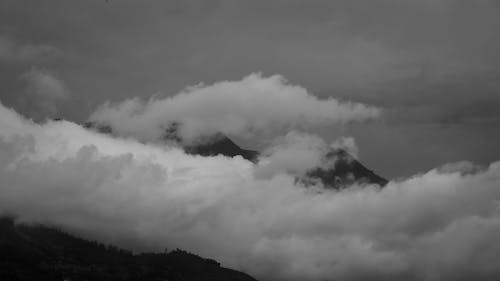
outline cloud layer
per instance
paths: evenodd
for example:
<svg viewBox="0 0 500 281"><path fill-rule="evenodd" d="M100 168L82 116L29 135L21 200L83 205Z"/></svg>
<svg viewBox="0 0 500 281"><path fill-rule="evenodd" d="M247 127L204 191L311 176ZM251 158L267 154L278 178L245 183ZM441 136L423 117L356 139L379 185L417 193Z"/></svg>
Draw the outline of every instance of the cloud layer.
<svg viewBox="0 0 500 281"><path fill-rule="evenodd" d="M305 188L295 185L292 177L279 172L267 177L255 177L256 166L240 157L200 157L186 154L175 148L143 144L131 139L113 138L86 130L73 123L62 121L39 125L25 119L0 104L0 210L17 214L21 220L50 223L85 236L140 250L180 247L220 261L225 265L246 271L263 280L495 280L500 278L500 247L497 242L500 234L500 162L492 163L489 167L471 172L471 164L450 165L401 181L393 181L381 190L375 187L355 187L339 192L319 192L315 187ZM286 144L300 144L299 136Z"/></svg>
<svg viewBox="0 0 500 281"><path fill-rule="evenodd" d="M145 102L136 98L113 104L109 103L104 104L90 117L91 121L95 121L109 125L121 136L133 136L141 140L157 140L165 134L165 129L175 122L181 123L180 132L183 139L189 142L199 136L210 135L217 132L245 137L256 135L278 135L291 129L368 120L378 117L380 113L379 109L359 103L341 102L333 98L319 99L300 86L292 85L279 75L263 77L259 74L252 74L239 81L229 81L219 82L209 86L201 85L189 87L173 97L161 98L152 98Z"/></svg>

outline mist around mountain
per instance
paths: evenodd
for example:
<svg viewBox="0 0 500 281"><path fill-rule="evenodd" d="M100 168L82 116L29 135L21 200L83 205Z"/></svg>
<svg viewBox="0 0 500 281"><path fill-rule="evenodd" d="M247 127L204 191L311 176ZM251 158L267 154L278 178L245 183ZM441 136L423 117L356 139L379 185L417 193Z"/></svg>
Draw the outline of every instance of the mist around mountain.
<svg viewBox="0 0 500 281"><path fill-rule="evenodd" d="M376 184L382 187L386 185L388 181L367 168L346 151L342 149L331 149L324 157L328 164L324 166L312 168L303 175L297 177L297 180L307 186L315 184L319 182L327 189L342 189L350 186L354 184ZM234 143L230 138L219 133L209 141L195 145L185 147L186 153L208 156L222 155L232 157L239 155L248 160L254 162L258 161L259 151L243 149Z"/></svg>
<svg viewBox="0 0 500 281"><path fill-rule="evenodd" d="M346 151L342 149L333 149L326 154L325 158L330 160L330 164L326 167L319 167L309 170L304 177L300 178L300 180L307 185L319 181L327 188L342 189L350 186L354 184L376 184L383 187L388 183L388 181L367 168Z"/></svg>
<svg viewBox="0 0 500 281"><path fill-rule="evenodd" d="M389 181L366 167L352 155L344 149L338 148L331 148L323 157L326 164L321 166L315 167L309 170L303 175L297 175L296 180L306 186L309 186L320 183L327 189L334 189L339 190L356 184L360 185L371 184L375 184L384 187ZM163 141L180 145L186 153L195 155L208 156L214 156L221 155L229 157L241 156L245 159L254 163L258 162L261 152L242 148L227 136L221 133L217 133L211 136L199 138L197 141L185 144L178 133L179 123L172 123L165 131L163 137ZM109 125L87 122L84 127L106 134L113 134L113 129Z"/></svg>
<svg viewBox="0 0 500 281"><path fill-rule="evenodd" d="M93 280L126 281L149 280L194 281L208 280L219 281L256 281L252 277L244 273L222 267L217 261L201 257L191 253L178 249L161 253L135 253L110 245L106 245L96 241L91 241L79 238L56 228L40 225L17 224L12 216L1 216L0 221L0 280L7 281L19 281L24 280L42 281L71 280L76 281Z"/></svg>

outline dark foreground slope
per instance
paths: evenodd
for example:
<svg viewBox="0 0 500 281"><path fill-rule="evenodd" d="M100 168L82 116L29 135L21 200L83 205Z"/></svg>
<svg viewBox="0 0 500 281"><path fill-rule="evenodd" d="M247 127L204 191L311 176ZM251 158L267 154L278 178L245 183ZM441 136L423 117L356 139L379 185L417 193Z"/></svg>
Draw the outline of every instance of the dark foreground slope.
<svg viewBox="0 0 500 281"><path fill-rule="evenodd" d="M13 219L8 217L0 217L0 280L5 281L30 280L54 280L128 280L133 281L146 280L195 281L201 280L234 281L256 281L247 274L221 267L216 261L200 257L181 250L176 250L169 253L158 253L136 254L111 246L107 246L97 242L80 239L53 228L43 226L21 225L15 224Z"/></svg>

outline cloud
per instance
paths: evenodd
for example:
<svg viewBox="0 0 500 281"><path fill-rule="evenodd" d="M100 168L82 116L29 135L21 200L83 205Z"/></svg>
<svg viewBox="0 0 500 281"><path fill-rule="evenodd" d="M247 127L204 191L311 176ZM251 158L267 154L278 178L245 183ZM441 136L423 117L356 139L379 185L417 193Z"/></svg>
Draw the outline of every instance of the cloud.
<svg viewBox="0 0 500 281"><path fill-rule="evenodd" d="M334 149L342 149L346 151L351 155L358 159L359 155L359 149L356 144L355 139L352 137L341 137L330 144L330 147Z"/></svg>
<svg viewBox="0 0 500 281"><path fill-rule="evenodd" d="M279 174L288 174L294 176L303 176L308 172L316 168L321 167L327 170L332 169L334 163L339 158L332 156L328 157L327 154L333 150L340 149L346 151L352 156L357 158L358 150L353 137L342 137L336 140L329 145L322 139L319 136L297 131L292 131L281 137L277 137L269 147L263 151L255 169L255 176L258 178L271 178ZM354 158L345 156L342 160L349 161Z"/></svg>
<svg viewBox="0 0 500 281"><path fill-rule="evenodd" d="M239 81L228 81L218 82L210 86L200 85L190 87L172 97L162 98L153 97L145 102L137 98L130 99L114 104L105 102L89 119L109 125L121 136L133 136L141 140L157 140L165 134L165 129L175 122L180 123L180 133L184 140L189 142L201 135L210 135L217 132L245 137L257 135L275 135L292 129L369 120L378 117L381 112L377 108L358 103L342 102L332 98L320 99L312 95L304 88L288 83L282 76L276 75L268 77L263 77L259 74L252 74Z"/></svg>
<svg viewBox="0 0 500 281"><path fill-rule="evenodd" d="M12 40L5 36L0 35L0 61L11 62L28 62L36 60L45 59L51 58L59 55L61 51L55 47L49 45L43 44L34 45L30 44L21 44Z"/></svg>
<svg viewBox="0 0 500 281"><path fill-rule="evenodd" d="M25 73L21 77L27 83L26 91L26 95L22 100L23 104L31 103L39 115L46 116L54 116L57 112L57 102L63 101L69 98L69 92L64 82L46 70L35 67L32 67L31 70Z"/></svg>
<svg viewBox="0 0 500 281"><path fill-rule="evenodd" d="M293 131L283 137L277 138L272 146L264 152L255 170L255 176L260 177L269 178L279 173L288 173L294 175L303 175L308 171L316 167L323 166L323 159L328 150L328 146L322 139L317 136L299 132Z"/></svg>
<svg viewBox="0 0 500 281"><path fill-rule="evenodd" d="M44 98L59 100L68 98L69 95L65 87L63 82L52 74L45 70L34 67L28 72L21 76L27 81L30 92L35 95Z"/></svg>
<svg viewBox="0 0 500 281"><path fill-rule="evenodd" d="M20 220L53 224L86 237L114 243L138 250L146 250L179 247L219 260L223 265L243 270L263 280L495 280L500 278L500 247L497 242L500 234L500 162L496 162L481 170L463 173L464 168L438 168L404 180L391 182L383 189L372 186L320 193L294 184L293 178L281 172L264 178L255 176L256 166L240 157L203 157L188 155L177 148L140 143L132 139L113 138L86 130L70 121L49 122L39 125L25 119L12 110L0 105L0 204L2 211L18 214ZM282 143L295 145L308 137L300 136L285 137Z"/></svg>

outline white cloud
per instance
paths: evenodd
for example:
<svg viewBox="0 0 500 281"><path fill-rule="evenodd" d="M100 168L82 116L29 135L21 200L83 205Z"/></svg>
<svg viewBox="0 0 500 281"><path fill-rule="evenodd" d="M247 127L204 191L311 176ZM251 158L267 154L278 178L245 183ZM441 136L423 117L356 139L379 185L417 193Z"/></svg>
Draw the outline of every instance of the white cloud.
<svg viewBox="0 0 500 281"><path fill-rule="evenodd" d="M356 158L359 158L359 149L356 144L355 139L352 137L341 137L330 144L330 147L334 149L342 149L348 152L348 153Z"/></svg>
<svg viewBox="0 0 500 281"><path fill-rule="evenodd" d="M53 74L43 69L33 67L21 76L27 84L26 93L27 94L22 100L23 102L32 104L33 109L37 110L39 115L46 116L54 116L57 112L57 102L65 100L69 98L69 92L64 82Z"/></svg>
<svg viewBox="0 0 500 281"><path fill-rule="evenodd" d="M322 139L316 136L293 131L283 137L277 138L272 146L264 152L255 170L255 177L269 178L279 173L288 173L294 175L302 175L313 168L323 166L323 158L328 151L328 147Z"/></svg>
<svg viewBox="0 0 500 281"><path fill-rule="evenodd" d="M42 98L53 99L64 99L68 98L68 93L62 81L49 72L45 70L34 67L22 76L27 82L30 93L31 93Z"/></svg>
<svg viewBox="0 0 500 281"><path fill-rule="evenodd" d="M61 51L58 49L52 46L44 44L33 45L31 44L21 44L10 39L10 38L0 35L0 61L11 62L28 62L41 59L45 59L54 57L60 55Z"/></svg>
<svg viewBox="0 0 500 281"><path fill-rule="evenodd" d="M18 214L21 220L50 223L92 238L100 239L139 249L183 248L220 261L225 265L246 271L263 280L494 280L500 279L500 247L497 242L500 234L500 161L472 174L438 168L402 181L392 182L380 190L376 186L320 193L294 185L293 177L280 173L264 178L255 178L255 165L239 157L200 157L186 154L175 148L142 144L131 139L116 139L94 133L69 122L49 122L41 126L28 121L0 105L0 203L1 210ZM300 136L290 143L300 143Z"/></svg>
<svg viewBox="0 0 500 281"><path fill-rule="evenodd" d="M125 136L133 136L141 140L156 140L164 134L166 128L173 122L178 122L182 124L180 132L184 139L189 141L199 136L221 132L225 134L246 137L257 135L279 135L292 129L298 129L313 126L320 126L366 120L378 117L380 113L379 109L359 103L341 102L333 98L319 99L300 86L292 85L279 75L263 77L259 74L252 74L239 81L222 81L209 86L201 85L188 88L174 96L161 99L154 97L145 102L136 98L123 101L115 104L107 103L103 105L91 116L91 120L109 124L119 134Z"/></svg>

